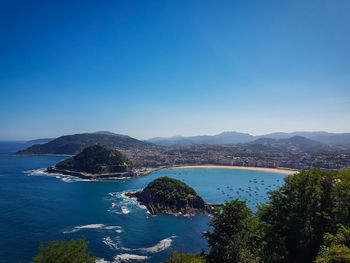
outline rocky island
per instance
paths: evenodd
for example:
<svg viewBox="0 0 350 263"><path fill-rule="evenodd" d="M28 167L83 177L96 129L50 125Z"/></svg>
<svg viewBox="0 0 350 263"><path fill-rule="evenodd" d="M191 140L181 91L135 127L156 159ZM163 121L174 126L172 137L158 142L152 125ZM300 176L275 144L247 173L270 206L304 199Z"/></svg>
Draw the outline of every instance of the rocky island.
<svg viewBox="0 0 350 263"><path fill-rule="evenodd" d="M100 145L95 145L86 148L80 153L74 156L60 162L53 166L46 169L46 172L51 173L55 173L75 176L87 179L107 178L114 177L131 177L136 175L133 171L133 166L132 162L127 159L122 153L109 147Z"/></svg>
<svg viewBox="0 0 350 263"><path fill-rule="evenodd" d="M126 196L137 199L142 204L146 206L149 212L153 215L160 213L169 213L194 214L201 213L208 214L212 213L213 207L204 201L195 191L195 190L184 183L178 180L167 177L161 177L151 182L144 190L134 193L126 193Z"/></svg>

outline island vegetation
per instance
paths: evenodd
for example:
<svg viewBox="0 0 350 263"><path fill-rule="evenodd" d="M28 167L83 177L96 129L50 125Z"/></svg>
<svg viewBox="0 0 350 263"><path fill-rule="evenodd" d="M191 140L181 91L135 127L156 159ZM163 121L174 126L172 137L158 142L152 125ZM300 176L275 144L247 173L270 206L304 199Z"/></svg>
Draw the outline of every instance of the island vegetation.
<svg viewBox="0 0 350 263"><path fill-rule="evenodd" d="M127 159L122 153L106 146L100 145L96 145L85 148L81 153L62 161L58 163L53 167L48 168L46 172L53 173L58 173L69 174L77 176L86 177L106 175L116 175L121 174L126 175L126 173L132 174L132 170L133 166L132 162Z"/></svg>
<svg viewBox="0 0 350 263"><path fill-rule="evenodd" d="M195 191L195 190L179 180L167 177L160 177L149 183L144 190L134 193L127 193L127 196L132 197L136 197L139 202L145 205L151 214L154 215L160 213L178 213L187 214L204 213L208 214L212 212L212 207L203 200Z"/></svg>

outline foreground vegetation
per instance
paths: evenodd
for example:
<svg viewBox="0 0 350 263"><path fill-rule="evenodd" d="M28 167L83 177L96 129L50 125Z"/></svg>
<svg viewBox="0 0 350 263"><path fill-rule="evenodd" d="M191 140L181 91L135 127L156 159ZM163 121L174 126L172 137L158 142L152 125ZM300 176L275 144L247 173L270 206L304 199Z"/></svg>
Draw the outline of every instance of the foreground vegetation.
<svg viewBox="0 0 350 263"><path fill-rule="evenodd" d="M209 225L213 227L212 231L204 233L204 237L207 238L210 251L205 257L206 262L224 262L240 263L263 262L275 263L286 262L290 263L305 262L328 263L335 262L350 262L350 171L323 171L317 169L309 171L303 171L285 178L285 184L277 190L270 192L270 202L259 207L256 214L247 208L246 203L238 200L227 202L221 210L217 210ZM175 255L169 262L193 262L191 261L180 261Z"/></svg>
<svg viewBox="0 0 350 263"><path fill-rule="evenodd" d="M69 241L50 241L46 247L42 243L40 246L40 251L38 255L33 259L33 263L94 263L97 259L96 257L92 256L87 252L88 242L84 241L86 240L82 238L81 239L75 240L73 239Z"/></svg>

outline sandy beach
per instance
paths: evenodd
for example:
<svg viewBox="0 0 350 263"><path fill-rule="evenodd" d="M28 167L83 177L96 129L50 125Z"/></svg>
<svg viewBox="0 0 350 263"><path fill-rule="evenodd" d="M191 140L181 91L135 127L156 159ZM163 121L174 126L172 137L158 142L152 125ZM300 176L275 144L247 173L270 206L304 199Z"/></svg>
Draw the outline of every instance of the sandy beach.
<svg viewBox="0 0 350 263"><path fill-rule="evenodd" d="M274 168L252 167L241 166L237 166L217 165L187 165L189 166L183 165L185 166L176 166L168 168L169 169L173 169L192 168L209 168L228 169L247 170L262 171L278 173L287 174L293 174L297 172L297 170L293 170Z"/></svg>

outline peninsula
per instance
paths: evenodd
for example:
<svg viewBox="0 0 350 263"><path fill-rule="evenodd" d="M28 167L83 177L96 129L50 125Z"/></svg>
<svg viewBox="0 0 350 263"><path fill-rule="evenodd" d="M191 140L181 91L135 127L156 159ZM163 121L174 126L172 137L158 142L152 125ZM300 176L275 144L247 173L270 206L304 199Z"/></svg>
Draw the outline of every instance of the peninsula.
<svg viewBox="0 0 350 263"><path fill-rule="evenodd" d="M95 145L86 148L80 153L74 156L60 162L53 166L46 169L46 172L51 173L56 173L60 174L76 176L81 178L90 179L104 178L117 177L131 177L136 175L133 171L133 166L132 162L127 159L122 153L109 147L100 145Z"/></svg>
<svg viewBox="0 0 350 263"><path fill-rule="evenodd" d="M144 190L134 193L126 193L126 196L137 199L142 204L146 206L149 212L153 215L160 213L168 213L173 214L177 213L186 214L195 214L199 213L208 214L212 213L213 207L204 201L195 191L195 190L179 180L167 177L160 177L151 182Z"/></svg>

